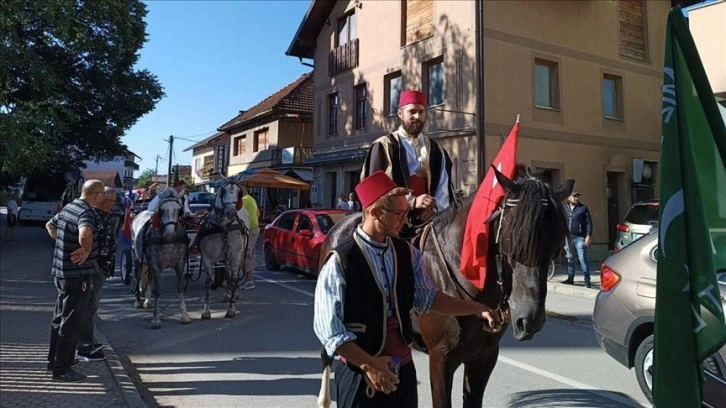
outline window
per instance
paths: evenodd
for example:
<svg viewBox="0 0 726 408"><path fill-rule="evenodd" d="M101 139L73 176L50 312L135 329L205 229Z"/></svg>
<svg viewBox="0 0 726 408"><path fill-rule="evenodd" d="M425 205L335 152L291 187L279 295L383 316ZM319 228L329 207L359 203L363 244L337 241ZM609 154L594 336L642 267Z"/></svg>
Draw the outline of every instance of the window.
<svg viewBox="0 0 726 408"><path fill-rule="evenodd" d="M268 130L269 129L265 128L254 133L253 146L253 152L258 152L267 149L268 135Z"/></svg>
<svg viewBox="0 0 726 408"><path fill-rule="evenodd" d="M535 57L534 77L535 87L534 85L535 99L535 106L554 109L559 109L559 67L557 62L536 58Z"/></svg>
<svg viewBox="0 0 726 408"><path fill-rule="evenodd" d="M328 95L329 117L328 135L336 135L338 132L338 113L340 102L338 93Z"/></svg>
<svg viewBox="0 0 726 408"><path fill-rule="evenodd" d="M196 158L194 164L195 171L197 171L198 172L201 168L201 158Z"/></svg>
<svg viewBox="0 0 726 408"><path fill-rule="evenodd" d="M343 45L356 38L356 16L353 12L343 17L338 20L336 38L336 47Z"/></svg>
<svg viewBox="0 0 726 408"><path fill-rule="evenodd" d="M646 13L646 2L642 0L618 0L619 32L619 51L620 55L643 60L648 60L648 46Z"/></svg>
<svg viewBox="0 0 726 408"><path fill-rule="evenodd" d="M355 86L356 103L354 123L354 129L357 130L364 129L366 126L367 112L367 93L366 82Z"/></svg>
<svg viewBox="0 0 726 408"><path fill-rule="evenodd" d="M283 215L280 219L278 226L280 229L289 230L291 231L293 229L295 218L297 217L297 213L293 212L292 213L288 213Z"/></svg>
<svg viewBox="0 0 726 408"><path fill-rule="evenodd" d="M234 140L233 145L233 154L234 156L238 156L244 153L245 153L246 147L246 135L243 135L236 137L232 140Z"/></svg>
<svg viewBox="0 0 726 408"><path fill-rule="evenodd" d="M385 103L384 110L388 116L396 116L398 111L398 105L403 86L403 82L401 72L400 71L384 76L384 102Z"/></svg>
<svg viewBox="0 0 726 408"><path fill-rule="evenodd" d="M607 118L624 119L623 108L622 77L608 74L603 74L602 86L603 100L603 115Z"/></svg>
<svg viewBox="0 0 726 408"><path fill-rule="evenodd" d="M428 98L428 105L431 106L444 104L445 98L444 68L443 57L440 57L424 63L424 77Z"/></svg>
<svg viewBox="0 0 726 408"><path fill-rule="evenodd" d="M401 26L403 30L402 35L402 45L404 46L423 39L432 36L434 31L434 22L433 20L434 0L402 0L402 6L403 8L402 13L403 21Z"/></svg>
<svg viewBox="0 0 726 408"><path fill-rule="evenodd" d="M303 230L313 230L313 227L312 222L308 216L304 215L301 214L298 219L298 224L297 231L298 233Z"/></svg>

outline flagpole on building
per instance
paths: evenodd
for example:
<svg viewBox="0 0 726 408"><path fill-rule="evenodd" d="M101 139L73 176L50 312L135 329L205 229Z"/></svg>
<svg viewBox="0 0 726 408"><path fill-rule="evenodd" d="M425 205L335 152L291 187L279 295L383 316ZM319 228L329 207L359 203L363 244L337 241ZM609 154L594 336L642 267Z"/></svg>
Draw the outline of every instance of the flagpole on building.
<svg viewBox="0 0 726 408"><path fill-rule="evenodd" d="M520 114L517 114L516 121L516 123L520 123Z"/></svg>

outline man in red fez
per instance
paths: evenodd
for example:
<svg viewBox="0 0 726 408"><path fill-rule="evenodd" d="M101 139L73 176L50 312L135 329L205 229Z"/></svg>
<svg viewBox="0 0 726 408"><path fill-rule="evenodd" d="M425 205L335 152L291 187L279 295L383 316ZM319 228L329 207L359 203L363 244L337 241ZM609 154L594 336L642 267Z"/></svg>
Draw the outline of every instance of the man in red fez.
<svg viewBox="0 0 726 408"><path fill-rule="evenodd" d="M325 375L329 377L331 360L337 354L341 358L331 363L335 372L338 407L418 407L416 371L412 359L410 345L413 341L413 330L409 311L413 309L420 313L434 312L451 316L475 315L485 319L493 331L502 328L498 315L485 305L472 301L451 297L437 290L424 270L421 251L397 237L410 209L407 198L409 190L396 185L384 171L376 171L354 188L364 209L362 222L351 236L328 254L318 277L314 303L314 331L324 347ZM324 376L321 397L326 398L328 381Z"/></svg>
<svg viewBox="0 0 726 408"><path fill-rule="evenodd" d="M451 179L452 162L448 153L434 140L422 134L426 116L427 94L418 91L406 90L400 94L398 115L402 123L397 130L376 140L371 146L364 162L361 178L364 178L378 170L383 170L398 186L407 188L411 191L407 198L413 224L419 224L430 219L436 210L444 210L455 203L455 195Z"/></svg>

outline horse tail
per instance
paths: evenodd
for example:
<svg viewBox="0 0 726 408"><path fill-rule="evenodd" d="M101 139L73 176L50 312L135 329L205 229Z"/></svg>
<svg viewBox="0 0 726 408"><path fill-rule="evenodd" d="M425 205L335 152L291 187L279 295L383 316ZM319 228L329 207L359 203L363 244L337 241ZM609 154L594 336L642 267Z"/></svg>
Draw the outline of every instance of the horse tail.
<svg viewBox="0 0 726 408"><path fill-rule="evenodd" d="M319 393L317 405L318 408L329 408L331 404L330 391L330 382L331 368L333 359L327 355L325 348L323 348L320 353L323 370L320 392Z"/></svg>

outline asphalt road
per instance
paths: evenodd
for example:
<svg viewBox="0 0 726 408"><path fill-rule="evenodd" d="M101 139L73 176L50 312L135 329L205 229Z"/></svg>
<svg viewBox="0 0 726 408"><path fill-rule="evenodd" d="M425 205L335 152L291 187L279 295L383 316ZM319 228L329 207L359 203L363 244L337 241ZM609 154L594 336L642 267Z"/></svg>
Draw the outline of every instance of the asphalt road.
<svg viewBox="0 0 726 408"><path fill-rule="evenodd" d="M213 320L200 321L202 281L190 283L185 296L192 321L189 325L178 324L179 304L175 289L175 278L171 272L162 276L162 328L150 330L151 311L134 309L130 288L116 278L107 282L102 301L99 326L123 361L149 406L178 407L314 407L320 383L319 343L311 330L315 279L292 271L267 272L258 256L256 289L244 292L237 308L240 313L233 319L224 319L225 304L221 304L222 288L213 292ZM638 387L634 373L619 365L600 349L594 337L589 319L593 300L552 293L548 296L548 309L552 312L544 329L532 341L519 343L505 334L499 360L485 395L485 407L601 407L648 406ZM421 407L431 407L426 355L415 352ZM455 378L453 406L461 406L462 367Z"/></svg>

